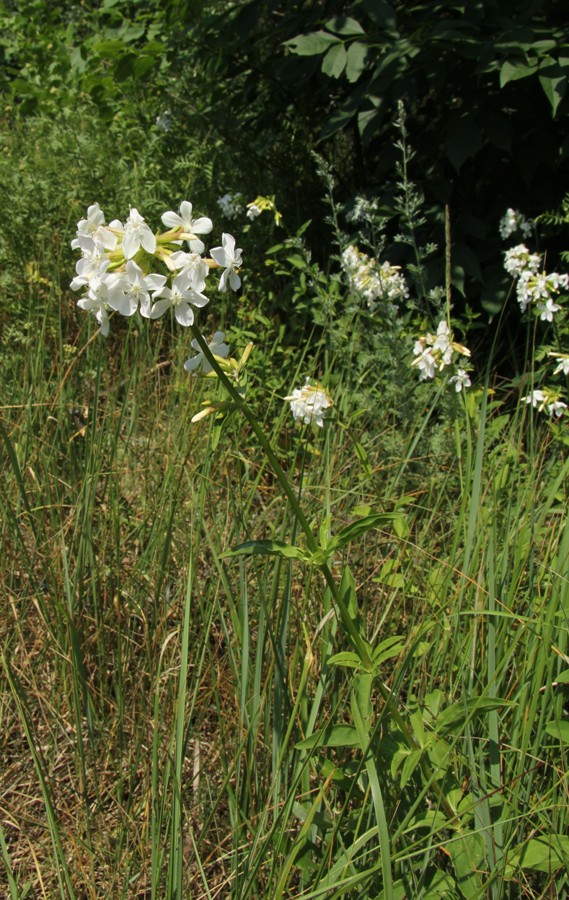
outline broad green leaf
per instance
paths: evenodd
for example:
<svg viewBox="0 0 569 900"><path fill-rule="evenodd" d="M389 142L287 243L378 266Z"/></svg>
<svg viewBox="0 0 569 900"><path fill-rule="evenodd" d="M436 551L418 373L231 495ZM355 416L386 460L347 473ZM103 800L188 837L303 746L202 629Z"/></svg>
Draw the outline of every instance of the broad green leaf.
<svg viewBox="0 0 569 900"><path fill-rule="evenodd" d="M484 870L484 848L481 836L474 831L452 840L448 841L444 848L450 857L460 886L460 896L472 900L484 896L484 886L481 874Z"/></svg>
<svg viewBox="0 0 569 900"><path fill-rule="evenodd" d="M358 41L353 41L350 45L347 52L346 69L346 76L349 82L353 83L357 81L365 69L366 65L367 49L366 45Z"/></svg>
<svg viewBox="0 0 569 900"><path fill-rule="evenodd" d="M569 744L569 720L565 719L560 719L546 725L545 731L551 736L558 739L564 743Z"/></svg>
<svg viewBox="0 0 569 900"><path fill-rule="evenodd" d="M318 55L325 52L331 45L339 43L338 38L330 33L321 30L304 35L299 35L285 42L284 45L297 55L308 56Z"/></svg>
<svg viewBox="0 0 569 900"><path fill-rule="evenodd" d="M420 764L423 753L423 749L416 749L418 750L409 751L404 761L401 769L400 782L400 787L403 788L408 784L415 771Z"/></svg>
<svg viewBox="0 0 569 900"><path fill-rule="evenodd" d="M438 810L433 809L424 813L420 813L417 817L412 819L409 824L402 833L406 834L418 828L426 828L434 832L441 829L449 827L449 821L445 815Z"/></svg>
<svg viewBox="0 0 569 900"><path fill-rule="evenodd" d="M508 701L498 698L477 698L475 697L462 702L455 703L443 710L437 718L435 728L436 733L440 735L452 733L457 728L462 726L466 720L476 715L480 715L490 711L515 705L512 701Z"/></svg>
<svg viewBox="0 0 569 900"><path fill-rule="evenodd" d="M329 48L324 57L321 68L324 74L336 79L340 77L345 68L347 56L345 48L343 43L337 43Z"/></svg>
<svg viewBox="0 0 569 900"><path fill-rule="evenodd" d="M325 23L325 27L332 32L345 36L358 35L365 34L364 30L357 20L350 17L339 15L341 16L334 16Z"/></svg>
<svg viewBox="0 0 569 900"><path fill-rule="evenodd" d="M127 42L135 41L144 36L146 29L144 25L138 25L125 21L117 33L122 41Z"/></svg>
<svg viewBox="0 0 569 900"><path fill-rule="evenodd" d="M551 105L553 116L555 116L559 104L565 95L567 84L567 77L564 69L551 59L545 66L540 67L539 76L540 83L545 94Z"/></svg>
<svg viewBox="0 0 569 900"><path fill-rule="evenodd" d="M551 834L532 839L523 847L515 852L509 859L505 875L510 878L515 877L519 868L551 874L562 868L569 866L569 836L561 834Z"/></svg>
<svg viewBox="0 0 569 900"><path fill-rule="evenodd" d="M521 62L506 61L502 66L500 72L500 88L504 87L507 83L528 77L536 73L537 69L537 62L532 62L528 64Z"/></svg>
<svg viewBox="0 0 569 900"><path fill-rule="evenodd" d="M306 560L306 554L298 548L287 544L278 540L262 540L258 541L252 540L238 545L233 549L220 554L220 558L231 558L240 555L277 555L286 558L292 558L302 560Z"/></svg>
<svg viewBox="0 0 569 900"><path fill-rule="evenodd" d="M364 143L368 143L373 137L379 129L383 121L384 115L383 109L378 109L377 108L364 110L359 112L357 118L358 132Z"/></svg>
<svg viewBox="0 0 569 900"><path fill-rule="evenodd" d="M353 726L347 725L331 725L316 732L309 737L299 742L295 746L296 749L312 749L318 747L329 747L333 748L344 747L359 747L359 742L356 730Z"/></svg>

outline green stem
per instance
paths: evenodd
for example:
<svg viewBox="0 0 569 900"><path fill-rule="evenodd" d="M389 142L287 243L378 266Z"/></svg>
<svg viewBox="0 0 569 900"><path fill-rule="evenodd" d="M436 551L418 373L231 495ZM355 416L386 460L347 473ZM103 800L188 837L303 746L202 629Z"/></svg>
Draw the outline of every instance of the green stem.
<svg viewBox="0 0 569 900"><path fill-rule="evenodd" d="M263 450L305 536L309 552L316 553L319 549L318 542L283 469L268 439L242 396L223 370L211 352L205 340L196 326L192 325L191 330L203 354L237 407L242 413L250 425L260 445ZM327 563L321 563L319 565L347 632L366 669L372 670L372 659L367 645L359 633L350 615Z"/></svg>

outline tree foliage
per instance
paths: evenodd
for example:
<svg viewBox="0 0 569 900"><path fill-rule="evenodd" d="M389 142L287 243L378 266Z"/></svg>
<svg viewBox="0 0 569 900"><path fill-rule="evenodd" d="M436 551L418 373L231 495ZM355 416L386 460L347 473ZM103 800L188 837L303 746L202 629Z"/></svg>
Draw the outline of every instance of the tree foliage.
<svg viewBox="0 0 569 900"><path fill-rule="evenodd" d="M300 192L312 202L314 186L307 175L309 149L315 145L335 165L341 198L349 204L357 193L379 197L387 215L392 211L394 170L398 154L392 129L399 101L407 108L410 141L416 152L413 177L418 181L431 213L425 242L435 241L441 249L431 268L431 281L440 283L443 269L443 208L448 204L452 225L454 285L465 298L493 313L499 311L507 291L497 240L497 223L507 206L516 206L532 217L560 203L559 188L569 172L568 96L569 50L565 4L560 0L439 3L368 0L305 2L297 4L249 0L202 19L199 46L208 48L209 76L216 85L209 114L223 131L223 110L231 109L231 122L245 123L248 152L265 160L268 173L276 166L282 186L305 184Z"/></svg>

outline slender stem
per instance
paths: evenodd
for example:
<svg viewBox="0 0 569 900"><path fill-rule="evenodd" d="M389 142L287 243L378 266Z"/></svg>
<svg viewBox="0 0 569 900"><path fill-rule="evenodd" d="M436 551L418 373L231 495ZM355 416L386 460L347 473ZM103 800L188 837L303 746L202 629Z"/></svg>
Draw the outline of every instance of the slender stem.
<svg viewBox="0 0 569 900"><path fill-rule="evenodd" d="M202 352L231 398L249 423L272 468L306 538L307 546L311 553L315 553L320 549L318 542L283 469L268 439L242 396L223 370L211 352L205 340L196 326L192 325L191 330ZM367 645L358 631L350 615L333 576L327 563L320 563L319 565L345 627L363 663L370 670L372 666L372 659Z"/></svg>

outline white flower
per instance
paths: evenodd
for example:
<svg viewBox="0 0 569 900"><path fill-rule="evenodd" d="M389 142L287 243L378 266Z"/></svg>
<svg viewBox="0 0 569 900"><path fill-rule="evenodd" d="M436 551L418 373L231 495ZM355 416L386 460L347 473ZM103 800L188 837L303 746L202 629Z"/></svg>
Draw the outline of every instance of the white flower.
<svg viewBox="0 0 569 900"><path fill-rule="evenodd" d="M471 386L471 380L468 373L463 369L458 367L456 375L452 376L449 380L450 383L454 383L456 392L461 392L463 388L467 388Z"/></svg>
<svg viewBox="0 0 569 900"><path fill-rule="evenodd" d="M358 293L366 300L369 307L373 308L377 301L388 301L393 303L409 296L408 288L398 266L392 266L387 260L380 265L376 260L369 257L352 244L344 250L342 256L343 263L350 287Z"/></svg>
<svg viewBox="0 0 569 900"><path fill-rule="evenodd" d="M234 218L240 214L243 210L242 197L241 193L226 193L216 201L222 212L227 218Z"/></svg>
<svg viewBox="0 0 569 900"><path fill-rule="evenodd" d="M194 319L194 314L190 304L197 307L203 307L209 302L208 298L201 293L194 290L186 275L183 271L173 279L171 288L164 287L157 296L159 297L153 305L150 312L150 319L159 318L168 308L173 307L175 317L179 324L186 327L192 326Z"/></svg>
<svg viewBox="0 0 569 900"><path fill-rule="evenodd" d="M105 219L104 214L98 203L96 203L88 207L86 218L79 221L77 227L76 237L71 243L72 249L81 249L81 236L89 236L102 243L110 249L114 249L117 242L117 237L110 232L108 228L104 227Z"/></svg>
<svg viewBox="0 0 569 900"><path fill-rule="evenodd" d="M201 350L197 339L193 339L190 346L198 352L195 356L191 357L183 364L186 371L194 372L200 369L204 375L213 370L210 364L205 358ZM229 355L229 349L228 345L224 343L225 337L224 332L217 331L213 336L208 346L211 352L214 356L224 359Z"/></svg>
<svg viewBox="0 0 569 900"><path fill-rule="evenodd" d="M429 348L423 350L423 351L414 362L420 373L419 380L421 381L434 378L436 369L436 361Z"/></svg>
<svg viewBox="0 0 569 900"><path fill-rule="evenodd" d="M146 318L150 318L151 291L155 297L166 284L166 276L155 274L145 276L134 260L129 260L126 264L126 269L125 273L111 274L107 281L108 291L108 303L110 307L124 316L131 316L139 308L142 315Z"/></svg>
<svg viewBox="0 0 569 900"><path fill-rule="evenodd" d="M566 376L569 376L569 355L551 353L550 355L555 359L559 360L558 364L553 374L558 374L562 373Z"/></svg>
<svg viewBox="0 0 569 900"><path fill-rule="evenodd" d="M222 233L222 247L217 247L210 250L211 256L220 267L226 267L219 281L219 291L224 293L227 289L227 281L234 292L238 290L241 284L241 280L236 271L242 264L241 249L235 249L235 238L230 234Z"/></svg>
<svg viewBox="0 0 569 900"><path fill-rule="evenodd" d="M109 330L108 304L107 300L108 296L106 284L101 281L97 285L90 288L88 294L82 298L77 303L78 307L95 315L95 317L100 326L101 333L104 337L108 336Z"/></svg>
<svg viewBox="0 0 569 900"><path fill-rule="evenodd" d="M553 322L554 314L562 308L559 305L555 304L552 298L548 297L544 303L537 303L537 310L540 314L540 320L544 321Z"/></svg>
<svg viewBox="0 0 569 900"><path fill-rule="evenodd" d="M155 124L160 131L167 132L171 130L173 123L173 115L170 109L166 109L165 111L157 116L155 120Z"/></svg>
<svg viewBox="0 0 569 900"><path fill-rule="evenodd" d="M99 282L105 273L110 263L105 251L103 244L86 235L82 235L78 240L83 253L82 257L76 264L76 275L71 282L70 286L72 290L77 290L82 287L86 287L90 286L95 282Z"/></svg>
<svg viewBox="0 0 569 900"><path fill-rule="evenodd" d="M506 251L504 255L505 260L504 264L505 270L514 278L518 278L525 270L533 273L537 272L541 266L541 257L537 254L530 254L529 250L524 244L520 244Z"/></svg>
<svg viewBox="0 0 569 900"><path fill-rule="evenodd" d="M324 423L324 414L325 410L333 405L331 398L322 386L318 384L312 386L308 377L302 389L295 389L291 395L285 397L285 400L290 402L291 411L295 420L308 424L315 423L318 427L323 427Z"/></svg>
<svg viewBox="0 0 569 900"><path fill-rule="evenodd" d="M262 210L257 206L253 203L248 206L246 214L248 218L252 220L261 214Z"/></svg>
<svg viewBox="0 0 569 900"><path fill-rule="evenodd" d="M548 274L544 272L535 273L527 269L521 272L516 288L518 301L523 312L525 312L529 304L533 303L537 304L537 311L543 321L552 321L554 313L561 308L554 303L554 295L559 293L561 289L566 287L568 275L560 275L555 272Z"/></svg>
<svg viewBox="0 0 569 900"><path fill-rule="evenodd" d="M531 394L524 397L522 397L522 401L529 405L531 404L534 408L538 408L541 404L545 402L545 396L542 390L534 389Z"/></svg>
<svg viewBox="0 0 569 900"><path fill-rule="evenodd" d="M191 202L187 201L181 201L179 214L172 211L165 212L161 218L163 223L170 229L181 228L183 232L182 237L187 240L190 248L194 252L200 254L204 252L204 243L195 235L202 234L207 234L211 232L213 225L211 219L204 217L193 219L192 214L193 206Z"/></svg>
<svg viewBox="0 0 569 900"><path fill-rule="evenodd" d="M519 229L524 237L529 237L532 232L532 223L519 211L509 208L500 221L499 228L501 237L505 240Z"/></svg>
<svg viewBox="0 0 569 900"><path fill-rule="evenodd" d="M544 390L538 389L533 390L531 394L525 397L522 397L522 401L542 412L546 411L550 417L554 416L559 417L563 414L565 409L567 409L567 404L559 400L558 393L554 390L545 388Z"/></svg>
<svg viewBox="0 0 569 900"><path fill-rule="evenodd" d="M415 357L411 364L419 369L421 381L434 378L437 370L442 371L445 367L453 365L456 361L455 357L463 356L470 357L470 349L454 341L452 332L446 320L441 320L438 325L436 335L429 333L420 337L414 344L413 352ZM458 368L455 375L449 380L454 384L457 391L469 386L471 382L466 370Z"/></svg>
<svg viewBox="0 0 569 900"><path fill-rule="evenodd" d="M135 208L131 208L129 216L125 224L124 235L122 241L123 252L126 259L130 259L135 256L141 246L149 253L153 254L156 249L156 238L142 216L138 212Z"/></svg>
<svg viewBox="0 0 569 900"><path fill-rule="evenodd" d="M173 253L166 259L168 267L175 270L180 270L186 274L194 290L201 292L205 289L206 280L209 269L207 262L196 252L192 252L188 253L180 250Z"/></svg>
<svg viewBox="0 0 569 900"><path fill-rule="evenodd" d="M442 357L446 364L450 363L450 358L447 363L445 356L448 355L448 350L450 349L452 355L451 338L451 333L448 324L445 320L441 320L437 328L437 335L433 343L433 350L440 350Z"/></svg>

